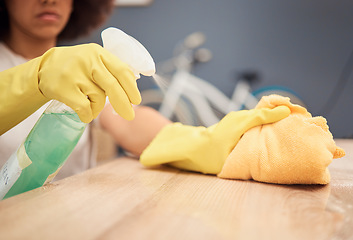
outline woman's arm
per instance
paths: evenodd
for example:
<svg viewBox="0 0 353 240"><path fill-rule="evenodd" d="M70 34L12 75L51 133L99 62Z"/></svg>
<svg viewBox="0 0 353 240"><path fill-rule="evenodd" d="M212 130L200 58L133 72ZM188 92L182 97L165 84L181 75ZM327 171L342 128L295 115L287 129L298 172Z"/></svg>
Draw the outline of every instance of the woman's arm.
<svg viewBox="0 0 353 240"><path fill-rule="evenodd" d="M171 121L164 117L157 111L152 108L144 106L135 106L135 116L134 120L129 121L124 119L120 116L114 113L112 107L109 103L101 113L99 119L100 124L104 130L110 133L118 145L133 154L139 156L161 129L165 126L171 123Z"/></svg>

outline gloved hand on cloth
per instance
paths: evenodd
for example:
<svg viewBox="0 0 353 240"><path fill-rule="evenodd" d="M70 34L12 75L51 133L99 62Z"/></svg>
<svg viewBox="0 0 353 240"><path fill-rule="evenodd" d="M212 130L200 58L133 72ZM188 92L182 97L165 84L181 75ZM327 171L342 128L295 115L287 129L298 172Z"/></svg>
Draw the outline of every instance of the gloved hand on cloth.
<svg viewBox="0 0 353 240"><path fill-rule="evenodd" d="M166 126L161 131L152 141L148 147L144 151L140 157L140 162L146 166L150 166L169 163L169 165L186 170L201 172L207 174L218 174L221 170L226 159L244 133L255 126L260 126L278 121L289 116L290 112L289 108L285 106L281 106L272 109L266 108L231 112L224 117L221 121L214 125L207 128L203 127L186 126L180 123L174 123Z"/></svg>
<svg viewBox="0 0 353 240"><path fill-rule="evenodd" d="M0 87L3 91L0 95L0 135L16 125L30 115L49 100L55 99L71 107L78 115L82 121L87 123L93 120L100 112L104 108L106 96L108 96L111 104L116 112L124 118L130 120L134 118L134 112L131 104L139 104L141 101L141 96L137 87L136 78L128 65L102 47L96 44L84 44L70 47L57 47L49 50L41 56L25 63L7 70L0 72Z"/></svg>
<svg viewBox="0 0 353 240"><path fill-rule="evenodd" d="M278 106L286 106L290 108L291 112L290 116L282 120L272 124L256 127L247 131L228 157L221 172L217 175L222 178L239 179L247 180L252 179L262 182L284 184L326 184L330 182L330 174L328 168L333 159L342 157L346 154L343 149L337 147L330 132L325 118L321 117L314 117L303 107L291 103L289 98L282 97L277 95L270 95L272 96L263 97L257 105L255 109L270 108L275 108Z"/></svg>
<svg viewBox="0 0 353 240"><path fill-rule="evenodd" d="M195 171L208 174L215 174L219 177L233 179L252 179L263 182L286 184L328 184L329 178L327 167L334 157L340 157L344 156L344 151L336 146L326 124L325 118L320 117L312 118L305 108L290 103L289 98L273 95L262 99L255 109L229 113L217 124L208 128L187 126L177 123L166 126L156 137L141 155L140 162L147 167L162 164L167 164L181 169Z"/></svg>

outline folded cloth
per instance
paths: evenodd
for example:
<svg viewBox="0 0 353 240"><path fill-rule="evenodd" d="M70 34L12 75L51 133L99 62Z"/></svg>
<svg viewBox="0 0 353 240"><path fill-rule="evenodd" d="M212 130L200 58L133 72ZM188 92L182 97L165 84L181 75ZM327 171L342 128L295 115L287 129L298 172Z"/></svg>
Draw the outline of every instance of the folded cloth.
<svg viewBox="0 0 353 240"><path fill-rule="evenodd" d="M291 111L290 116L274 123L255 127L249 130L244 134L226 160L221 171L217 176L222 178L247 180L251 179L262 182L282 184L326 184L330 182L330 174L327 168L334 158L344 157L345 153L343 149L337 147L330 132L325 118L321 117L314 117L303 107L291 103L289 98L276 95L271 95L262 98L255 109L268 108L273 108L279 106L287 106Z"/></svg>

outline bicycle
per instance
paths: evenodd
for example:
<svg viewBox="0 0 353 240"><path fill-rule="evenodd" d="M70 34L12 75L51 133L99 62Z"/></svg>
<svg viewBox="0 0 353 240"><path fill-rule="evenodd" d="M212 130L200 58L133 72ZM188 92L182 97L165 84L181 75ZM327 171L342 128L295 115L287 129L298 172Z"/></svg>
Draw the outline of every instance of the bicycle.
<svg viewBox="0 0 353 240"><path fill-rule="evenodd" d="M306 106L299 96L293 90L280 86L270 86L261 88L252 92L251 85L258 80L258 73L250 71L242 72L239 79L236 84L231 98L229 98L221 91L211 83L192 74L192 70L195 64L209 61L212 57L211 51L200 47L205 41L205 35L200 32L195 32L188 36L179 44L176 47L172 58L157 64L158 75L153 76L158 87L147 89L141 91L142 99L142 105L150 106L156 109L164 116L175 122L180 122L187 125L197 126L202 125L208 127L220 121L228 112L254 108L263 95L278 94L283 96L290 97L292 103Z"/></svg>

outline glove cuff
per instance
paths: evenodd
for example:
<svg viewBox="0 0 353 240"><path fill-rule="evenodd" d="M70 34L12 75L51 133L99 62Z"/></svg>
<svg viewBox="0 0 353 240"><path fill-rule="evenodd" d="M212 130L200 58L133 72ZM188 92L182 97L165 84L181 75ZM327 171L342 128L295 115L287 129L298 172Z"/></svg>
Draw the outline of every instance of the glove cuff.
<svg viewBox="0 0 353 240"><path fill-rule="evenodd" d="M42 94L38 87L38 72L40 64L40 58L36 58L28 62L9 69L2 72L0 72L0 89L7 89L0 96L0 134L2 134L25 119L43 105L50 100Z"/></svg>

